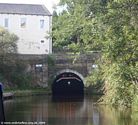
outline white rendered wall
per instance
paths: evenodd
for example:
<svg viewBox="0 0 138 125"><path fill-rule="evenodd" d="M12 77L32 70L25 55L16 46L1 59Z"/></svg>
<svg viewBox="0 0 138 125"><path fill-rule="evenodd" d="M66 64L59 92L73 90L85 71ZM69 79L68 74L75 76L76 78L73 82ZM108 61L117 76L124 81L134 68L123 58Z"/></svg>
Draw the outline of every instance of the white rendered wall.
<svg viewBox="0 0 138 125"><path fill-rule="evenodd" d="M52 39L50 38L46 38L47 35L48 37L48 33L51 32L51 27L52 23L51 16L42 16L30 15L26 15L8 14L0 14L0 26L3 26L4 28L4 22L5 18L8 18L9 21L8 28L5 29L7 29L11 32L17 35L19 38L17 45L18 47L18 53L23 54L47 54L52 53ZM25 28L21 28L21 18L26 18L26 26ZM44 28L40 28L40 20L44 20ZM42 44L41 40L45 41Z"/></svg>

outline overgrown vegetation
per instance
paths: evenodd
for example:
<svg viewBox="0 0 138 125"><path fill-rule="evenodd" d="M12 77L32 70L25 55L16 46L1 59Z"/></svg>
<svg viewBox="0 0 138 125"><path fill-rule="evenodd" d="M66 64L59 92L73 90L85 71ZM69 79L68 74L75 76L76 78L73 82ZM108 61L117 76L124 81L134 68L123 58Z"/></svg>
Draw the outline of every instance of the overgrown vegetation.
<svg viewBox="0 0 138 125"><path fill-rule="evenodd" d="M97 50L102 52L102 58L99 62L100 67L99 72L101 74L99 78L97 72L91 75L88 80L90 84L97 83L101 79L104 83L104 95L101 100L105 103L114 105L127 106L138 105L138 22L137 24L138 16L138 0L111 0L113 1L105 0L62 0L60 5L65 5L68 7L63 12L59 14L54 13L53 28L53 38L54 46L57 47L62 48L66 47L70 49L75 52L82 52L93 51Z"/></svg>
<svg viewBox="0 0 138 125"><path fill-rule="evenodd" d="M32 76L26 72L26 68L27 64L24 62L20 61L15 57L13 56L11 60L13 61L8 61L10 60L6 61L6 60L2 63L0 63L0 81L4 84L5 88L8 88L6 89L11 88L11 89L13 88L17 88L21 89L30 88L31 86L32 80Z"/></svg>
<svg viewBox="0 0 138 125"><path fill-rule="evenodd" d="M102 73L100 67L96 67L91 70L93 70L90 75L87 76L86 80L86 84L85 85L86 89L88 92L89 93L98 95L102 94L103 96L103 92L104 80L102 78Z"/></svg>
<svg viewBox="0 0 138 125"><path fill-rule="evenodd" d="M16 41L17 43L18 37L14 34L9 33L7 30L6 30L0 27L0 82L2 82L6 88L21 88L30 87L31 80L32 80L30 75L25 72L26 68L26 64L21 61L19 61L15 54L16 54L17 50Z"/></svg>

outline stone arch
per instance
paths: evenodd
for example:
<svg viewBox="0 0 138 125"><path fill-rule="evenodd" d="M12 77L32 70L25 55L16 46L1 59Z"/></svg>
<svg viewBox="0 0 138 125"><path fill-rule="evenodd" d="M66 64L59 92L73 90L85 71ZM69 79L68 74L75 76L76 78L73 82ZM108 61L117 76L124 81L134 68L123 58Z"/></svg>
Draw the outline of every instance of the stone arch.
<svg viewBox="0 0 138 125"><path fill-rule="evenodd" d="M65 72L70 72L75 74L79 76L82 80L84 83L84 79L83 75L76 71L71 69L63 69L65 70L58 71L55 76L56 78L56 76Z"/></svg>
<svg viewBox="0 0 138 125"><path fill-rule="evenodd" d="M66 70L62 70L58 72L57 73L54 78L54 80L52 84L52 93L54 96L57 95L63 96L64 95L83 95L84 93L84 79L82 75L76 71L69 69L64 69Z"/></svg>

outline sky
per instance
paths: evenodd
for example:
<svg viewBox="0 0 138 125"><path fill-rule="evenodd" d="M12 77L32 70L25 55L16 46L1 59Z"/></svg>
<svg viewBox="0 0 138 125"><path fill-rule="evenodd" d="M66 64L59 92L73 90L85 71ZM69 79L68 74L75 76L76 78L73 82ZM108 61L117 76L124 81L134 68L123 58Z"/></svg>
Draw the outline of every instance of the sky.
<svg viewBox="0 0 138 125"><path fill-rule="evenodd" d="M25 3L30 4L44 4L51 13L52 13L53 9L52 7L58 4L60 0L0 0L0 3L23 3L27 4Z"/></svg>

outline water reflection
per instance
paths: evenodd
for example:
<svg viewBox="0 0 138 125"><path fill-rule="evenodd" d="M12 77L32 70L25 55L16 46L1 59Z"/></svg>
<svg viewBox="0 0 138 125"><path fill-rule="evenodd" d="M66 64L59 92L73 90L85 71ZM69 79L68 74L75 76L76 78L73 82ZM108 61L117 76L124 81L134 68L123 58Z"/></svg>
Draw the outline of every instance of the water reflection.
<svg viewBox="0 0 138 125"><path fill-rule="evenodd" d="M85 104L84 98L82 97L67 97L69 98L65 97L66 98L62 97L55 97L52 99L53 103L49 106L49 109L51 109L48 115L49 115L49 124L55 125L59 125L59 123L62 123L62 125L83 125L81 124L85 125L87 122L87 117L88 116L84 117Z"/></svg>
<svg viewBox="0 0 138 125"><path fill-rule="evenodd" d="M39 121L46 122L46 125L136 125L138 124L136 120L136 119L132 118L132 113L130 109L128 109L124 111L120 111L112 107L106 106L100 106L93 103L97 100L96 99L88 97L80 98L73 98L73 100L70 98L53 98L46 96L32 96L34 97L30 97L17 99L6 101L4 102L5 108L6 120L9 121ZM136 112L133 116L138 116L138 112Z"/></svg>
<svg viewBox="0 0 138 125"><path fill-rule="evenodd" d="M30 98L26 97L28 98L15 99L15 100L6 101L5 103L5 107L6 121L47 121L48 115L48 104L44 99L43 97L43 99L38 97L37 98L29 97Z"/></svg>

